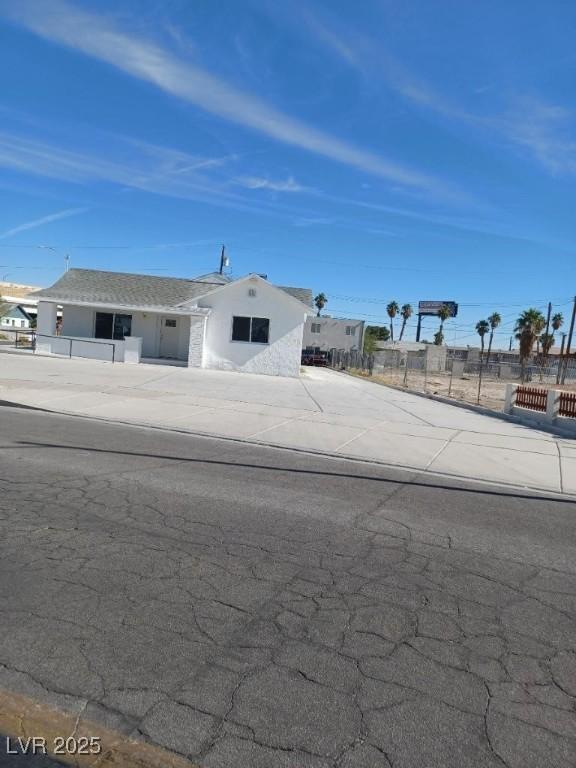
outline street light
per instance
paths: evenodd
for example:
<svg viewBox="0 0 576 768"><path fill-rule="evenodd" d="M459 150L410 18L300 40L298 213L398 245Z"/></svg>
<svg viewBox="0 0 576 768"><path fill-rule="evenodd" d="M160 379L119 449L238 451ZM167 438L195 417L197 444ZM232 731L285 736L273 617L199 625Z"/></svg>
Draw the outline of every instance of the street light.
<svg viewBox="0 0 576 768"><path fill-rule="evenodd" d="M50 250L58 255L60 252L59 250L51 246L45 245L39 245L37 248ZM68 253L65 253L64 257L65 263L65 271L67 272L69 269L69 265L70 257Z"/></svg>

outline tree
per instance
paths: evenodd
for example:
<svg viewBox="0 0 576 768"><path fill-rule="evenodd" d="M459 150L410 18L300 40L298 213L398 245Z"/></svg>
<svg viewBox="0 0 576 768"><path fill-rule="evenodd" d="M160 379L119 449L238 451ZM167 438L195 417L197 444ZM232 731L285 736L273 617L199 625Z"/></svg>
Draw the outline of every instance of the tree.
<svg viewBox="0 0 576 768"><path fill-rule="evenodd" d="M524 311L517 319L514 330L515 336L519 343L521 370L521 378L524 383L525 379L525 372L526 362L532 353L534 345L540 335L545 327L546 321L542 313L534 307Z"/></svg>
<svg viewBox="0 0 576 768"><path fill-rule="evenodd" d="M366 332L372 335L379 341L388 341L390 338L390 333L388 329L384 326L366 326Z"/></svg>
<svg viewBox="0 0 576 768"><path fill-rule="evenodd" d="M488 348L487 360L489 361L492 348L493 339L494 333L496 329L501 323L501 317L498 312L494 312L488 317L488 321L490 328L490 334Z"/></svg>
<svg viewBox="0 0 576 768"><path fill-rule="evenodd" d="M548 357L550 350L554 344L555 338L553 334L547 333L542 333L540 337L540 343L544 360Z"/></svg>
<svg viewBox="0 0 576 768"><path fill-rule="evenodd" d="M444 336L443 332L444 322L451 316L451 312L450 308L446 305L442 305L438 311L438 316L440 319L440 325L439 330L435 333L434 338L434 344L438 346L442 345L444 340Z"/></svg>
<svg viewBox="0 0 576 768"><path fill-rule="evenodd" d="M490 325L489 321L485 320L480 320L476 325L476 331L480 337L481 343L481 360L483 359L484 349L485 344L484 339L485 335L487 334L490 329Z"/></svg>
<svg viewBox="0 0 576 768"><path fill-rule="evenodd" d="M555 314L554 314L551 320L552 327L555 332L557 332L563 324L563 317L562 313L557 313Z"/></svg>
<svg viewBox="0 0 576 768"><path fill-rule="evenodd" d="M328 303L328 299L324 293L319 293L314 300L315 305L317 309L317 316L319 317L324 306Z"/></svg>
<svg viewBox="0 0 576 768"><path fill-rule="evenodd" d="M363 350L366 354L372 354L378 350L378 341L388 341L390 334L388 330L385 326L367 326L365 330Z"/></svg>
<svg viewBox="0 0 576 768"><path fill-rule="evenodd" d="M366 354L374 354L378 349L376 336L366 330L364 335L363 348L363 352Z"/></svg>
<svg viewBox="0 0 576 768"><path fill-rule="evenodd" d="M394 339L393 320L397 314L399 310L399 304L395 301L391 301L387 306L386 310L388 315L390 319L390 338L393 343Z"/></svg>
<svg viewBox="0 0 576 768"><path fill-rule="evenodd" d="M412 315L413 311L410 304L404 304L400 310L400 314L402 318L402 323L399 337L399 341L401 341L405 330L406 324Z"/></svg>

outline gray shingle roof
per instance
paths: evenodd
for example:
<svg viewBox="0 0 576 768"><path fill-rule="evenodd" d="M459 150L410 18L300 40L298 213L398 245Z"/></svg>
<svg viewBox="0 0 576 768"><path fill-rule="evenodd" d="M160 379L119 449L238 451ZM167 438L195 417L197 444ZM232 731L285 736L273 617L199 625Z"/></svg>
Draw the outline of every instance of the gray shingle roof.
<svg viewBox="0 0 576 768"><path fill-rule="evenodd" d="M30 320L31 318L29 314L19 304L8 304L0 305L0 316L10 318L24 318Z"/></svg>
<svg viewBox="0 0 576 768"><path fill-rule="evenodd" d="M130 307L149 307L176 308L184 303L198 298L233 281L229 278L218 273L211 273L195 279L187 279L73 268L68 271L52 286L34 293L35 298L47 298L54 299L62 303L71 302L91 303ZM312 307L312 294L309 289L277 287L307 305Z"/></svg>
<svg viewBox="0 0 576 768"><path fill-rule="evenodd" d="M313 307L313 295L311 289L294 287L276 286L290 295L297 299L309 307Z"/></svg>
<svg viewBox="0 0 576 768"><path fill-rule="evenodd" d="M56 298L62 302L71 301L90 302L124 306L173 307L200 296L220 286L220 282L197 281L184 279L83 269L70 269L51 287L37 292L34 296L39 298L46 297Z"/></svg>

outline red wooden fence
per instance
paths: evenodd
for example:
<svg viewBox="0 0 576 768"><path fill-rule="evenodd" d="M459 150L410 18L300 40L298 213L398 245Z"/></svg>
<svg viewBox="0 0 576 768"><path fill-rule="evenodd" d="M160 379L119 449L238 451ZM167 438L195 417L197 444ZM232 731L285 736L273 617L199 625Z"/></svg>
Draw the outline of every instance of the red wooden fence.
<svg viewBox="0 0 576 768"><path fill-rule="evenodd" d="M576 393L562 392L559 398L559 415L576 418Z"/></svg>
<svg viewBox="0 0 576 768"><path fill-rule="evenodd" d="M514 405L520 407L542 412L546 412L547 396L547 390L543 389L539 389L531 387L519 386L516 390L516 396Z"/></svg>

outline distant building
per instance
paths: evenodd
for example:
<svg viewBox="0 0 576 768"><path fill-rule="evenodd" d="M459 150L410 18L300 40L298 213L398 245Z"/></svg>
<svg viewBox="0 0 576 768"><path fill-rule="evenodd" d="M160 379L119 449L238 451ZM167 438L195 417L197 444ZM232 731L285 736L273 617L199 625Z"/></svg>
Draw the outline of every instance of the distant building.
<svg viewBox="0 0 576 768"><path fill-rule="evenodd" d="M34 292L40 290L40 286L33 286L3 281L0 281L0 296L3 301L11 305L15 304L20 306L32 317L36 317L38 299L34 297Z"/></svg>
<svg viewBox="0 0 576 768"><path fill-rule="evenodd" d="M364 334L364 321L359 320L334 318L327 316L313 317L309 316L306 320L303 337L303 349L310 351L316 350L321 351L327 351L334 349L347 351L356 350L362 350Z"/></svg>
<svg viewBox="0 0 576 768"><path fill-rule="evenodd" d="M5 329L9 328L14 330L21 329L25 330L31 327L32 318L24 308L19 305L13 304L7 304L0 308L1 315L0 318L0 327Z"/></svg>

